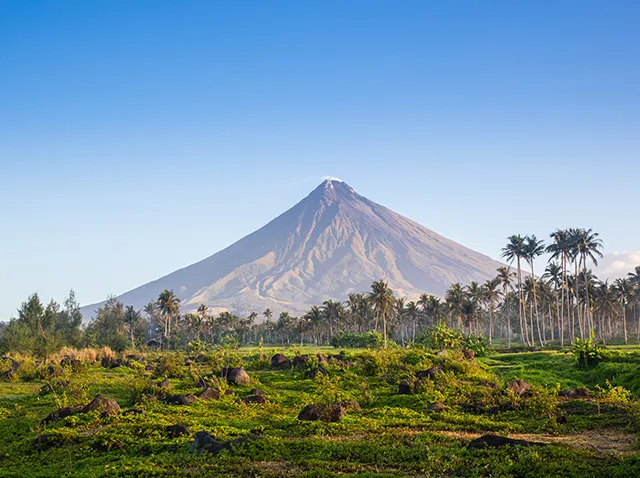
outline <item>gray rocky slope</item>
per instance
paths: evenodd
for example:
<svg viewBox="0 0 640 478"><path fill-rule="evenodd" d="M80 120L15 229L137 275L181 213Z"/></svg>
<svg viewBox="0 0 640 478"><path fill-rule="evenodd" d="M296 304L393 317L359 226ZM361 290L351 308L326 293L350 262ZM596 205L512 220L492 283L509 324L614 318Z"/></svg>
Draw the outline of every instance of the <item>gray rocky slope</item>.
<svg viewBox="0 0 640 478"><path fill-rule="evenodd" d="M424 292L443 295L452 282L484 281L494 276L501 263L450 240L358 194L348 184L335 180L327 180L296 205L258 230L208 258L118 296L124 304L141 308L165 289L172 289L182 300L182 312L195 310L202 302L215 311L227 309L239 315L271 308L276 314L283 310L299 313L328 299L344 300L349 292L367 292L374 280L387 279L397 295L412 299ZM84 318L91 317L100 303L83 308Z"/></svg>

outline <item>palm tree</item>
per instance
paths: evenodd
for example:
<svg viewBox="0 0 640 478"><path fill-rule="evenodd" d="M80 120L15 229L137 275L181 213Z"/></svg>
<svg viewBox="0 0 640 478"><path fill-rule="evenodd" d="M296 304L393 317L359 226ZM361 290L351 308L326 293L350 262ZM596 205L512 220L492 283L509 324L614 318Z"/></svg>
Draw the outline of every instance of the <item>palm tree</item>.
<svg viewBox="0 0 640 478"><path fill-rule="evenodd" d="M561 294L560 317L560 324L561 346L564 346L564 327L565 305L565 295L567 288L567 262L571 249L571 236L568 230L564 230L556 229L550 236L553 241L547 248L546 251L551 254L550 260L554 260L559 259L562 272L562 287Z"/></svg>
<svg viewBox="0 0 640 478"><path fill-rule="evenodd" d="M480 311L480 305L484 300L484 291L483 287L479 285L477 281L472 281L467 288L468 295L469 299L473 302L474 306L474 315L471 319L472 324L475 320L477 327L477 316ZM471 334L471 328L470 331Z"/></svg>
<svg viewBox="0 0 640 478"><path fill-rule="evenodd" d="M333 337L333 325L339 322L339 320L344 316L344 310L342 304L338 301L328 300L323 303L323 309L325 316L328 320L329 326L329 335Z"/></svg>
<svg viewBox="0 0 640 478"><path fill-rule="evenodd" d="M412 331L412 341L415 342L415 335L418 321L420 317L420 311L417 304L413 301L409 301L406 306L406 314L411 322L413 330Z"/></svg>
<svg viewBox="0 0 640 478"><path fill-rule="evenodd" d="M564 277L561 265L556 262L552 261L548 263L542 278L547 279L549 283L553 288L556 298L556 316L557 316L560 328L562 331L562 320L560 298L560 294L557 293L562 289L562 294L564 294ZM551 327L551 341L555 340L554 333L554 326L552 320ZM563 333L561 331L561 337L563 337ZM563 344L561 338L561 346Z"/></svg>
<svg viewBox="0 0 640 478"><path fill-rule="evenodd" d="M526 236L524 248L524 256L531 268L531 275L534 280L532 281L533 291L534 308L532 312L531 323L531 327L533 328L533 312L535 312L535 316L539 339L541 345L544 345L544 341L541 330L538 309L534 263L535 259L543 253L545 249L543 240L538 240L534 234L530 236Z"/></svg>
<svg viewBox="0 0 640 478"><path fill-rule="evenodd" d="M577 250L582 262L583 271L586 273L587 267L587 260L590 260L596 267L598 264L598 259L603 257L601 250L603 247L602 240L598 238L599 234L592 231L592 229L581 229L578 238ZM589 276L586 275L585 291L586 295L586 314L585 321L592 322L591 315L591 310L589 294Z"/></svg>
<svg viewBox="0 0 640 478"><path fill-rule="evenodd" d="M521 260L525 255L524 249L525 245L525 240L520 234L509 236L507 245L503 248L501 256L511 264L515 261L517 265L518 293L519 301L519 317L521 329L521 337L524 342L529 343L528 336L526 332L526 322L523 323L523 306L522 283Z"/></svg>
<svg viewBox="0 0 640 478"><path fill-rule="evenodd" d="M454 283L446 293L445 297L445 301L451 313L456 316L458 329L462 329L463 307L467 299L467 294L459 283Z"/></svg>
<svg viewBox="0 0 640 478"><path fill-rule="evenodd" d="M159 296L157 302L157 308L165 318L165 331L164 335L166 340L169 341L171 330L171 321L179 314L180 300L172 290L165 289Z"/></svg>
<svg viewBox="0 0 640 478"><path fill-rule="evenodd" d="M626 308L633 296L633 289L631 284L628 279L624 278L620 278L615 281L615 287L619 303L620 303L623 315L623 323L624 339L626 345L628 342L627 324L626 317Z"/></svg>
<svg viewBox="0 0 640 478"><path fill-rule="evenodd" d="M315 345L318 346L319 331L322 325L323 319L324 318L322 310L319 306L312 306L310 310L304 315L308 321L309 325L314 336Z"/></svg>
<svg viewBox="0 0 640 478"><path fill-rule="evenodd" d="M495 307L495 303L499 300L501 294L498 288L502 282L499 276L494 278L486 281L484 285L484 296L489 305L489 344L492 345L493 329L493 319Z"/></svg>
<svg viewBox="0 0 640 478"><path fill-rule="evenodd" d="M372 291L369 296L375 310L378 321L382 318L383 326L384 348L387 349L387 318L394 304L394 297L392 289L390 289L387 282L383 280L379 280L374 282L371 287Z"/></svg>
<svg viewBox="0 0 640 478"><path fill-rule="evenodd" d="M497 269L498 274L497 278L502 286L502 293L505 298L511 287L513 278L515 275L509 267L501 267ZM510 348L511 342L511 322L507 314L507 326L508 344L508 348Z"/></svg>

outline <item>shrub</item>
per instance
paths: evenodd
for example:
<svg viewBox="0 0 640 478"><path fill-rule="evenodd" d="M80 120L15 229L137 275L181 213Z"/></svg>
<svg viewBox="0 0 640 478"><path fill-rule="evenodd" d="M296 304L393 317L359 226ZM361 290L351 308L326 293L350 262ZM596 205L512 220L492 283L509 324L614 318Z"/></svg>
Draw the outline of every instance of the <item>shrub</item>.
<svg viewBox="0 0 640 478"><path fill-rule="evenodd" d="M597 365L602 360L603 356L601 348L594 339L594 332L592 329L589 340L583 340L578 337L572 345L572 353L576 359L579 368L591 368Z"/></svg>
<svg viewBox="0 0 640 478"><path fill-rule="evenodd" d="M373 348L378 348L382 346L384 341L383 335L376 331L371 331L363 333L358 333L339 331L331 340L331 345L336 348L346 347Z"/></svg>

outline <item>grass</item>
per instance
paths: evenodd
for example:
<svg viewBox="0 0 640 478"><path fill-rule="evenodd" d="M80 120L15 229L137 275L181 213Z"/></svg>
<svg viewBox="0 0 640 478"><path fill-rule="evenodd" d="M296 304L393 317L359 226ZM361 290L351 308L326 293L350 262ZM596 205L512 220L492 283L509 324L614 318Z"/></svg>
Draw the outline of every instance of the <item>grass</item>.
<svg viewBox="0 0 640 478"><path fill-rule="evenodd" d="M625 352L589 371L578 370L569 355L559 352L495 354L470 363L454 353L442 357L423 350L346 351L347 367L337 361L327 366L329 377L306 378L304 370L271 370L268 359L276 350L292 358L295 352L336 354L336 349L310 347L263 350L266 360L261 360L259 348L209 353L210 363L184 365L187 355L170 352L145 354L129 366L107 369L90 360L78 374L59 369L60 377L47 379L24 376L15 382L0 382L0 476L250 476L271 477L294 476L497 476L501 477L584 476L632 477L640 475L640 454L633 443L640 428L640 412L632 369L640 364L640 359ZM187 406L168 405L144 394L158 392L154 385L165 376L171 377L172 393L198 393L201 379L226 388L215 376L222 365L243 364L253 380L250 386L228 386L235 394L213 401L199 401ZM86 403L97 393L116 399L122 408L137 407L147 414L122 414L103 418L96 412L74 415L44 426L42 419L60 406ZM172 438L166 433L165 426L184 424L193 433L204 430L224 440L253 435L258 438L216 455L191 453L192 435ZM636 392L630 400L559 400L557 388L603 385L609 376ZM341 423L298 422L297 413L309 403L332 403L346 400L358 400L361 410L348 411ZM469 450L465 447L473 437L489 432L546 440L548 446ZM415 381L415 372L436 364L446 372L432 380L416 383L415 394L397 395L399 380ZM517 398L505 390L506 383L520 377L535 386L530 398ZM263 391L269 402L261 405L237 403L255 387ZM426 411L427 404L441 400L448 408L441 414ZM51 382L57 394L41 392L41 387ZM606 438L616 446L598 448ZM568 416L567 423L558 423L557 416Z"/></svg>

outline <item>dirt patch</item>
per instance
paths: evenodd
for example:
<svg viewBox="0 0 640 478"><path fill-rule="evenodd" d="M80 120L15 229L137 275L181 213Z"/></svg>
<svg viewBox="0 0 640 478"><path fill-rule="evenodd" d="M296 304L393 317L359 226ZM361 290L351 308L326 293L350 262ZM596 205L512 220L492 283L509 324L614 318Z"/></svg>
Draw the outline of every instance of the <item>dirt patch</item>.
<svg viewBox="0 0 640 478"><path fill-rule="evenodd" d="M508 434L508 437L518 439L554 444L564 444L573 448L578 448L593 451L600 454L626 454L635 452L636 435L621 429L601 429L597 430L586 430L576 433L562 436L543 434L522 434L516 433ZM472 440L482 435L481 433L454 431L433 431L436 433L459 439Z"/></svg>

